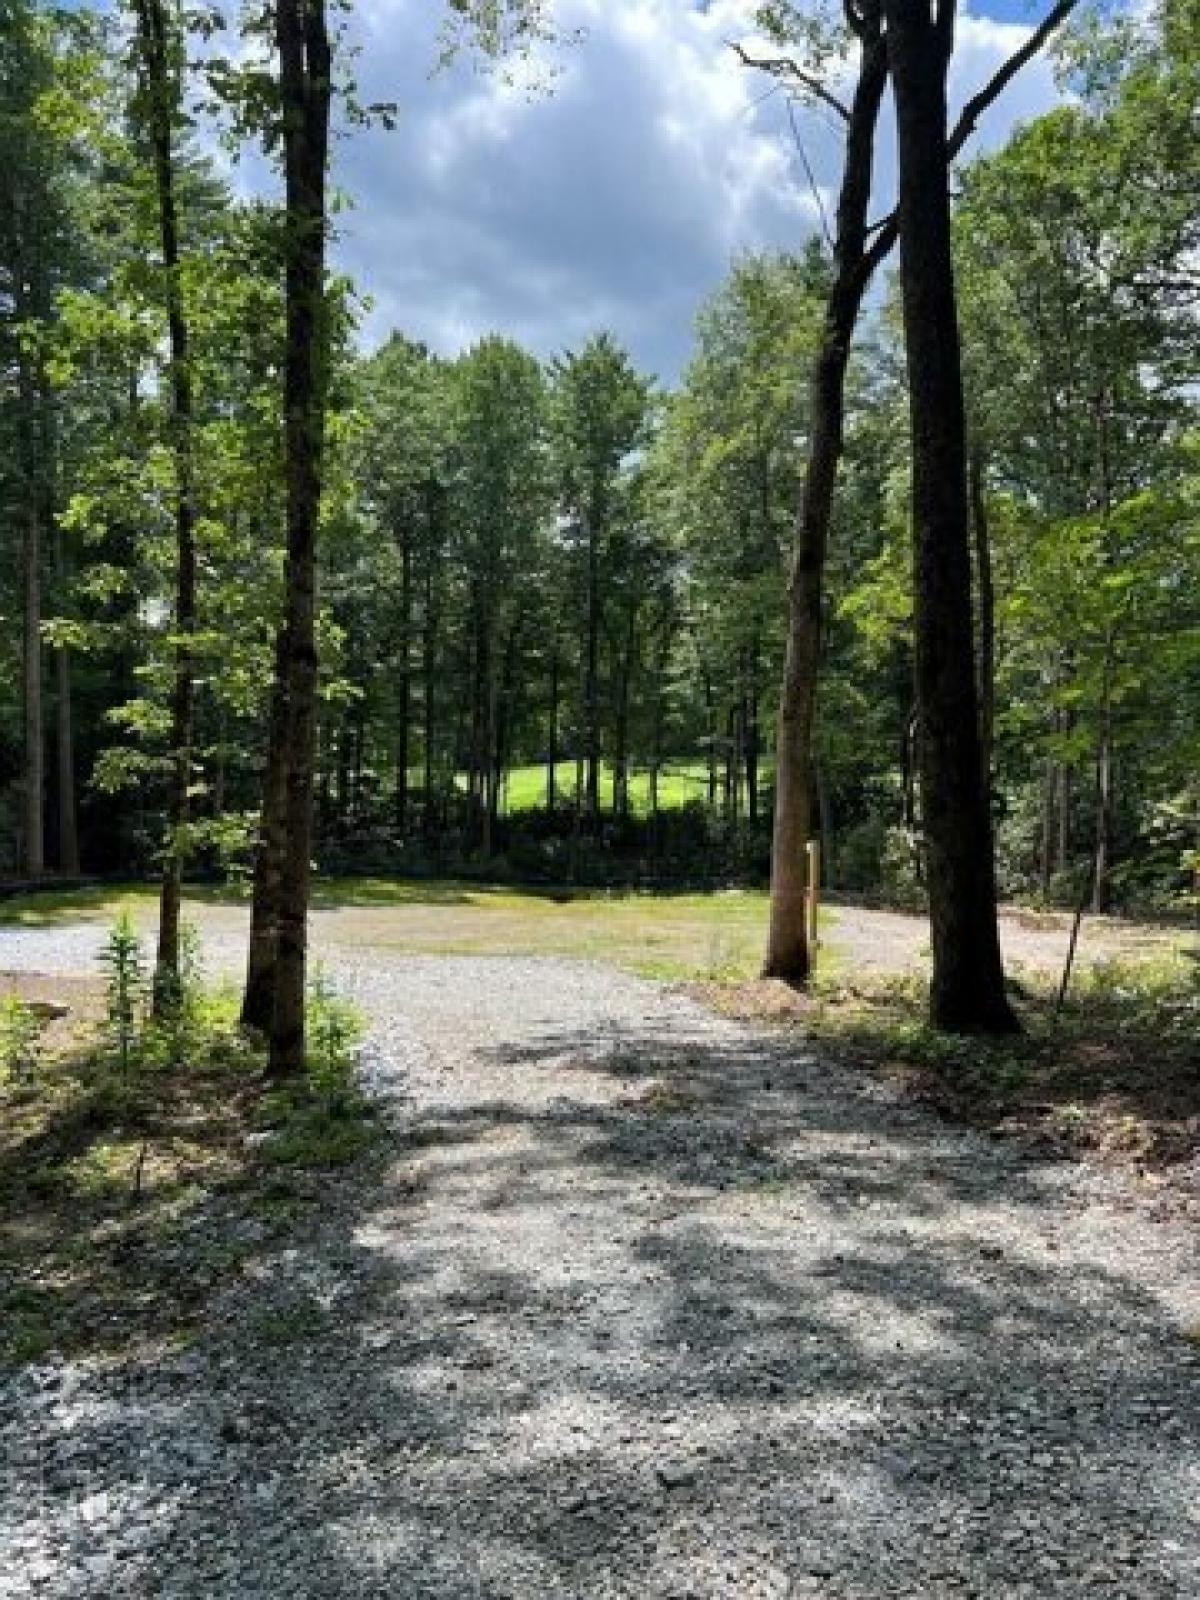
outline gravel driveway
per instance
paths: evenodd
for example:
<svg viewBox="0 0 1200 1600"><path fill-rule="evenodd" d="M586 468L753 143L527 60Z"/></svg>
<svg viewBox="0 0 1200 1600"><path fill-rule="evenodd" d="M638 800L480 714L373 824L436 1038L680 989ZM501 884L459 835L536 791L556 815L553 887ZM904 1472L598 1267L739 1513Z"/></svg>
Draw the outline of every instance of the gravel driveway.
<svg viewBox="0 0 1200 1600"><path fill-rule="evenodd" d="M330 1178L319 1232L262 1251L193 1349L149 1367L52 1363L0 1381L0 1596L370 1600L849 1596L1200 1596L1200 1342L1195 1241L1142 1214L1114 1180L1023 1160L1017 1151L951 1129L771 1035L711 1016L683 996L601 967L549 960L332 955L334 970L374 1018L368 1073L395 1121L396 1155L383 1179ZM0 966L74 967L91 947L84 935L0 931Z"/></svg>

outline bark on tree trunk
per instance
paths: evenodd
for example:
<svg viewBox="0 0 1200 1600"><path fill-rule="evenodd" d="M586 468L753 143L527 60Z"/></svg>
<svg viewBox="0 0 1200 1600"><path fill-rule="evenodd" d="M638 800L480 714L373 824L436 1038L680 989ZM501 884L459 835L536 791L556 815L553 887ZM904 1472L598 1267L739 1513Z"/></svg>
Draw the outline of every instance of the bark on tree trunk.
<svg viewBox="0 0 1200 1600"><path fill-rule="evenodd" d="M190 809L194 707L194 637L196 622L195 478L193 448L194 395L190 364L189 331L182 293L174 131L182 107L178 41L171 38L171 24L162 0L137 0L137 26L145 120L153 157L167 329L171 445L175 476L175 529L174 666L169 710L171 774L167 801L153 998L154 1015L162 1017L179 1003L179 954L183 866Z"/></svg>
<svg viewBox="0 0 1200 1600"><path fill-rule="evenodd" d="M281 863L274 1013L270 1039L269 1072L279 1079L305 1071L307 922L311 867L313 778L318 664L315 635L316 542L321 494L328 362L325 294L326 184L331 86L331 54L323 0L275 0L275 30L280 72L282 142L286 195L285 350L284 383L287 556L283 635L286 648L283 703L286 759L285 841Z"/></svg>
<svg viewBox="0 0 1200 1600"><path fill-rule="evenodd" d="M241 1025L267 1036L271 1028L275 1009L277 944L281 880L286 827L287 783L287 733L284 676L287 657L286 643L281 636L276 643L277 658L268 727L267 747L255 863L246 978L240 1015Z"/></svg>
<svg viewBox="0 0 1200 1600"><path fill-rule="evenodd" d="M788 627L776 741L776 766L768 937L762 975L799 983L806 981L812 966L806 928L807 846L812 829L813 751L817 681L821 650L823 581L834 492L843 445L845 380L851 342L865 290L876 267L890 248L894 234L886 227L867 249L866 232L876 128L887 75L886 51L876 18L863 36L858 79L849 111L844 162L837 209L833 269L820 342L810 377L810 433L788 593Z"/></svg>
<svg viewBox="0 0 1200 1600"><path fill-rule="evenodd" d="M885 0L889 65L896 106L902 292L912 436L916 681L922 724L921 769L933 956L930 1008L934 1026L954 1032L1011 1032L1018 1026L1006 996L999 946L990 816L982 774L973 638L965 428L961 363L950 228L946 85L953 6L944 4L934 19L926 0Z"/></svg>
<svg viewBox="0 0 1200 1600"><path fill-rule="evenodd" d="M594 508L589 511L587 525L587 607L584 712L586 767L586 815L590 826L595 827L600 810L600 735L598 693L600 612L599 597L599 532Z"/></svg>

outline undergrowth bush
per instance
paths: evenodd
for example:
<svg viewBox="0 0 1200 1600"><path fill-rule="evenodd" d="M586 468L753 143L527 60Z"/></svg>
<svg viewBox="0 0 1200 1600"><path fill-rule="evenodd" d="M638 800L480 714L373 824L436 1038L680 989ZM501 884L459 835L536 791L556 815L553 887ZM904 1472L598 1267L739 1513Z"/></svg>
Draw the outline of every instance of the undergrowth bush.
<svg viewBox="0 0 1200 1600"><path fill-rule="evenodd" d="M35 1009L15 995L0 1000L0 1081L26 1086L35 1082L37 1074L37 1047L44 1024Z"/></svg>
<svg viewBox="0 0 1200 1600"><path fill-rule="evenodd" d="M307 1023L308 1043L307 1073L310 1087L328 1112L338 1109L352 1093L354 1069L363 1034L362 1019L356 1008L338 992L322 967L316 967L309 986Z"/></svg>

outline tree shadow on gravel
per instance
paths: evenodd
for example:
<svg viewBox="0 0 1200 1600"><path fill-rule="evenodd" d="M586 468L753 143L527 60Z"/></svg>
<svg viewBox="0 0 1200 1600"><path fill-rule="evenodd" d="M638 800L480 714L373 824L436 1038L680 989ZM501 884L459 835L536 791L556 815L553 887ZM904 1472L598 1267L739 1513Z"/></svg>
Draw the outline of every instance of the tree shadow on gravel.
<svg viewBox="0 0 1200 1600"><path fill-rule="evenodd" d="M105 1569L94 1590L48 1585L43 1594L376 1597L682 1597L1126 1594L1153 1598L1196 1593L1197 1533L1192 1502L1200 1389L1196 1354L1046 1171L853 1084L775 1040L646 1029L556 1034L496 1052L497 1077L519 1070L523 1090L464 1108L415 1108L397 1130L392 1166L330 1180L319 1228L260 1262L215 1306L205 1344L158 1373L134 1372L106 1406L48 1423L41 1462L105 1460L112 1493L155 1508L155 1545ZM67 1538L86 1528L67 1476L51 1508Z"/></svg>

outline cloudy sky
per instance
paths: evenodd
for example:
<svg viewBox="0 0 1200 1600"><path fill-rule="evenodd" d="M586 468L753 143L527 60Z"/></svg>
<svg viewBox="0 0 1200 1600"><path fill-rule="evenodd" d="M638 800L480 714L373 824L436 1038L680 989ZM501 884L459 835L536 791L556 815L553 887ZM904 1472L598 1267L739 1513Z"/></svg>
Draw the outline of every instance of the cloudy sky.
<svg viewBox="0 0 1200 1600"><path fill-rule="evenodd" d="M754 0L565 0L561 14L584 31L581 44L556 53L551 87L536 93L465 63L435 74L439 5L427 0L359 0L352 13L360 97L398 104L396 129L355 130L339 140L335 175L354 203L339 218L338 258L372 302L363 337L372 345L396 327L449 354L489 331L503 331L545 356L576 345L595 329L611 329L644 367L670 382L686 360L695 312L740 250L799 246L818 224L816 207L783 102L769 81L740 67L727 47L730 39L750 40ZM963 99L1018 45L1028 26L1025 0L976 0L960 21L954 94ZM1051 70L1044 61L1028 68L981 128L974 149L996 144L1013 124L1049 106L1056 96ZM799 123L805 152L821 188L835 182L840 142L835 124L806 112ZM879 184L886 190L893 161L885 138Z"/></svg>

